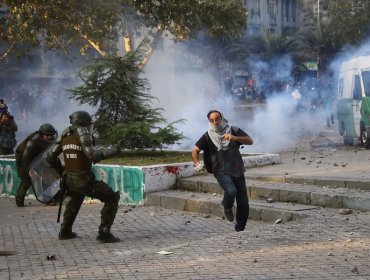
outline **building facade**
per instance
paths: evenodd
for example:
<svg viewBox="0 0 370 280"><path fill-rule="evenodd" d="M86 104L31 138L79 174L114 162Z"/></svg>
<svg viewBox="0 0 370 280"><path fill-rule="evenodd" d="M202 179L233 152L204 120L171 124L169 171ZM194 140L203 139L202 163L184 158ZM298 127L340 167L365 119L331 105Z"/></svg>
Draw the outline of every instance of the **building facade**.
<svg viewBox="0 0 370 280"><path fill-rule="evenodd" d="M263 29L267 30L271 33L279 35L286 33L287 31L297 29L299 26L300 9L299 8L299 0L247 0L244 2L248 10L248 32L251 34L258 34Z"/></svg>

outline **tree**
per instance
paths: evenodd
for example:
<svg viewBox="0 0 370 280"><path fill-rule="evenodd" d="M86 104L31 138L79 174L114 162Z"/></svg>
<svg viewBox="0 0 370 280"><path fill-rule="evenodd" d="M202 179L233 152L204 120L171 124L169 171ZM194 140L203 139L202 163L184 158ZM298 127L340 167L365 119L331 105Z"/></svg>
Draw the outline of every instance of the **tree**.
<svg viewBox="0 0 370 280"><path fill-rule="evenodd" d="M262 60L269 60L285 54L289 52L290 48L291 41L288 36L282 35L272 34L266 30L262 30L260 35L250 38L249 46L249 50L251 53L258 54Z"/></svg>
<svg viewBox="0 0 370 280"><path fill-rule="evenodd" d="M1 20L1 38L7 42L7 48L3 48L2 58L15 46L24 51L41 44L47 49L61 49L66 52L72 44L78 43L81 47L81 51L85 52L90 45L101 54L105 54L104 48L109 39L114 39L119 27L122 11L122 7L119 1L105 1L99 0L89 1L85 0L77 1L70 0L60 1L53 1L33 0L29 1L17 0L6 0L1 4L1 8L5 10L4 15Z"/></svg>
<svg viewBox="0 0 370 280"><path fill-rule="evenodd" d="M323 0L321 3L322 9L326 11L327 15L319 18L315 17L308 9L305 10L301 26L294 38L294 53L297 60L302 62L308 58L317 57L319 62L318 69L321 73L326 71L331 59L347 45L357 45L370 34L370 2L366 0L349 0L327 1Z"/></svg>
<svg viewBox="0 0 370 280"><path fill-rule="evenodd" d="M161 116L161 108L152 109L149 102L154 98L148 93L150 86L146 79L140 77L142 70L140 66L141 54L139 49L130 53L123 58L115 56L107 56L96 59L95 63L85 67L79 72L79 76L83 82L83 85L70 90L73 97L80 102L97 108L95 115L96 119L95 128L100 143L104 144L111 143L116 143L128 149L162 148L166 145L171 145L185 138L182 134L177 131L174 124L183 120L180 120L169 124L165 124L165 119ZM164 124L162 127L157 124Z"/></svg>
<svg viewBox="0 0 370 280"><path fill-rule="evenodd" d="M299 65L302 63L313 59L318 61L318 69L319 73L325 72L333 56L339 51L342 46L335 43L331 35L332 34L330 26L326 22L322 22L318 24L314 23L312 27L303 25L293 37L293 43L292 52L295 58L296 63Z"/></svg>
<svg viewBox="0 0 370 280"><path fill-rule="evenodd" d="M42 43L49 49L60 49L67 51L71 45L77 43L81 45L81 50L84 54L87 49L92 47L102 55L107 55L112 49L112 43L122 31L129 35L145 26L148 30L153 29L162 31L166 29L178 39L184 39L196 36L201 29L211 35L235 36L245 27L246 12L240 0L210 0L206 1L198 0L183 1L171 0L148 1L144 0L112 0L108 1L100 0L62 0L4 0L0 5L0 9L4 11L0 23L0 36L3 42L7 42L2 47L1 59L4 59L15 46L21 47L25 51Z"/></svg>
<svg viewBox="0 0 370 280"><path fill-rule="evenodd" d="M92 48L102 56L79 73L84 85L71 91L74 98L81 103L86 103L97 108L96 129L101 142L118 142L128 148L132 147L141 148L160 147L164 144L172 144L184 137L176 131L172 123L160 128L157 124L164 122L159 109L151 109L148 102L151 98L147 92L149 88L147 82L140 78L139 68L145 64L157 40L164 30L168 30L178 40L193 38L200 32L209 36L222 37L236 37L246 24L246 12L241 0L191 0L187 1L169 0L148 1L144 0L82 0L78 1L70 0L4 0L0 6L5 12L0 21L0 36L5 44L1 46L0 60L4 60L11 50L18 50L22 54L37 46L43 45L47 49L59 49L67 53L71 46L79 45L81 53L85 54ZM144 44L148 48L138 56L134 49L121 58L115 56L115 44L118 36L123 34L129 37L144 28L147 32L146 38L152 38L151 43Z"/></svg>
<svg viewBox="0 0 370 280"><path fill-rule="evenodd" d="M335 45L343 46L347 44L356 45L362 41L365 38L370 35L370 2L367 0L338 0L336 1L327 1L327 5L330 28L332 32L330 37Z"/></svg>

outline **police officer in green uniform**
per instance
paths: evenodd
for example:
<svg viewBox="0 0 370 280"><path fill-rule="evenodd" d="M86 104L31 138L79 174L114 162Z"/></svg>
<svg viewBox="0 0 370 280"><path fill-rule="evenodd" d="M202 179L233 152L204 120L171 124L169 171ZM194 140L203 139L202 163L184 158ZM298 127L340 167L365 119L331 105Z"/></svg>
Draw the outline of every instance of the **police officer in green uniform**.
<svg viewBox="0 0 370 280"><path fill-rule="evenodd" d="M24 201L26 194L32 183L29 174L29 170L31 162L40 154L49 147L52 143L56 141L57 133L56 129L50 123L45 123L40 126L39 130L32 133L28 136L22 142L16 149L15 158L16 156L16 161L17 173L21 180L19 187L16 194L16 205L19 207L24 207Z"/></svg>
<svg viewBox="0 0 370 280"><path fill-rule="evenodd" d="M47 156L47 162L56 167L60 164L58 156L63 152L64 162L64 169L65 175L63 179L67 189L67 193L70 197L63 216L63 221L59 235L60 240L76 238L77 234L72 231L72 227L85 197L86 196L98 199L105 203L101 212L101 221L97 238L100 241L107 243L119 242L121 240L114 236L110 231L118 209L118 204L120 197L119 192L114 192L107 184L102 181L97 181L92 172L92 164L116 155L120 152L118 148L114 148L105 150L94 150L94 140L92 134L92 118L88 112L84 111L76 111L69 116L71 125L62 132L61 138L50 151Z"/></svg>

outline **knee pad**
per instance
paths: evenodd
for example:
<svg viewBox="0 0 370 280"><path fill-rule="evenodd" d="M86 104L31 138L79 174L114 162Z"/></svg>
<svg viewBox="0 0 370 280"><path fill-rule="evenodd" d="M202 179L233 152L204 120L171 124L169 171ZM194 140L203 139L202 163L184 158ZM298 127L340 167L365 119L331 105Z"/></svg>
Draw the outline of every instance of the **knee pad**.
<svg viewBox="0 0 370 280"><path fill-rule="evenodd" d="M119 192L114 192L107 184L102 181L95 181L93 184L92 190L91 192L92 198L96 198L100 200L105 203L109 203L113 202L117 203L119 201L120 197L120 196Z"/></svg>

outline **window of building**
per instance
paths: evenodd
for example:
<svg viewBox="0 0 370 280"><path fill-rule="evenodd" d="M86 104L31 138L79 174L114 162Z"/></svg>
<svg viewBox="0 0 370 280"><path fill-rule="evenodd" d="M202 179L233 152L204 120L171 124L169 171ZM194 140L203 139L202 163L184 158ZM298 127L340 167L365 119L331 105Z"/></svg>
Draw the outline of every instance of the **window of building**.
<svg viewBox="0 0 370 280"><path fill-rule="evenodd" d="M287 23L289 20L290 15L290 11L291 1L290 0L286 0L285 3L285 16Z"/></svg>
<svg viewBox="0 0 370 280"><path fill-rule="evenodd" d="M276 0L268 0L268 10L269 20L270 24L276 25L277 19L277 9Z"/></svg>
<svg viewBox="0 0 370 280"><path fill-rule="evenodd" d="M256 0L255 3L255 10L257 14L258 17L260 17L260 0Z"/></svg>
<svg viewBox="0 0 370 280"><path fill-rule="evenodd" d="M292 21L295 22L296 22L297 8L297 0L291 0L291 9Z"/></svg>

